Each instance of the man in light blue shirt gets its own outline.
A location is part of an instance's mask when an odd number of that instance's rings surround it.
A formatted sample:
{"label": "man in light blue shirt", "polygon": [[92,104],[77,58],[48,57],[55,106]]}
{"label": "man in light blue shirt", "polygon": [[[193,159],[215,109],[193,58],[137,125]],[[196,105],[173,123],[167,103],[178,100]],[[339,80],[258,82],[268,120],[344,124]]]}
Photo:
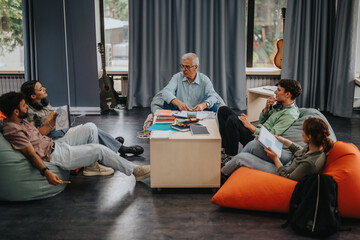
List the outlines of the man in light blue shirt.
{"label": "man in light blue shirt", "polygon": [[168,84],[162,91],[162,97],[164,101],[164,109],[187,111],[202,111],[206,109],[216,111],[217,107],[216,103],[218,100],[217,95],[209,78],[205,75],[197,71],[199,63],[199,59],[197,55],[193,53],[187,53],[183,55],[181,67],[183,71],[173,75],[173,76]]}

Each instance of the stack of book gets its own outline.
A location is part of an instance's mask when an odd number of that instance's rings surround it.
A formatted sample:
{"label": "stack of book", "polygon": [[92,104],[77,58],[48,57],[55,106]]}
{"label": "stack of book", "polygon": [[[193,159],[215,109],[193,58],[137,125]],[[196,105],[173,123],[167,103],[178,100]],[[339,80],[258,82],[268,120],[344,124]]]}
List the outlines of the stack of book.
{"label": "stack of book", "polygon": [[176,124],[176,125],[181,126],[186,126],[190,124],[196,123],[200,120],[196,118],[188,118],[186,119],[181,120],[183,121],[178,121]]}
{"label": "stack of book", "polygon": [[170,116],[158,115],[160,116],[156,116],[155,124],[173,124],[175,120],[175,117],[174,116]]}

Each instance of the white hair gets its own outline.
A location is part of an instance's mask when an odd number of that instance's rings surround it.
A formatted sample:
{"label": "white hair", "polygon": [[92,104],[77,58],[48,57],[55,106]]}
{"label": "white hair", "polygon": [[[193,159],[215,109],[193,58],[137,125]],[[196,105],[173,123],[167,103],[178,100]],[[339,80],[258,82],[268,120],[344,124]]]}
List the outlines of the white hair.
{"label": "white hair", "polygon": [[182,61],[187,60],[192,60],[192,64],[195,65],[199,66],[199,60],[198,56],[194,53],[187,53],[182,56]]}

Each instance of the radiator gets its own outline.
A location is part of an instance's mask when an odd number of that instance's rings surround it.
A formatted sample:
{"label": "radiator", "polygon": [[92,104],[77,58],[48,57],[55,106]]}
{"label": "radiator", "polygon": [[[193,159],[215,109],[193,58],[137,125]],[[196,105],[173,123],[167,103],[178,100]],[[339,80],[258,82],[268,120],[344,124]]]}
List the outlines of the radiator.
{"label": "radiator", "polygon": [[128,75],[112,75],[114,84],[114,89],[117,93],[119,98],[120,97],[127,97],[128,93]]}
{"label": "radiator", "polygon": [[24,74],[0,74],[0,93],[1,95],[8,92],[13,91],[17,92],[21,90],[20,89],[21,86],[24,82],[25,81]]}
{"label": "radiator", "polygon": [[264,86],[273,86],[280,80],[281,76],[279,75],[248,75],[246,76],[247,84],[247,89],[259,87]]}

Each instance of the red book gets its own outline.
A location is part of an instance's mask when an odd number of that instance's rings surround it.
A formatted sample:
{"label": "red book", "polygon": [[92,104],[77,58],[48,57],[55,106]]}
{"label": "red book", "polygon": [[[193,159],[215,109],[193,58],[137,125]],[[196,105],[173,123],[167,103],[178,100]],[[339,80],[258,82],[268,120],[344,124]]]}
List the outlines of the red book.
{"label": "red book", "polygon": [[174,120],[175,122],[175,117],[171,116],[157,116],[155,122],[157,124],[173,124]]}

